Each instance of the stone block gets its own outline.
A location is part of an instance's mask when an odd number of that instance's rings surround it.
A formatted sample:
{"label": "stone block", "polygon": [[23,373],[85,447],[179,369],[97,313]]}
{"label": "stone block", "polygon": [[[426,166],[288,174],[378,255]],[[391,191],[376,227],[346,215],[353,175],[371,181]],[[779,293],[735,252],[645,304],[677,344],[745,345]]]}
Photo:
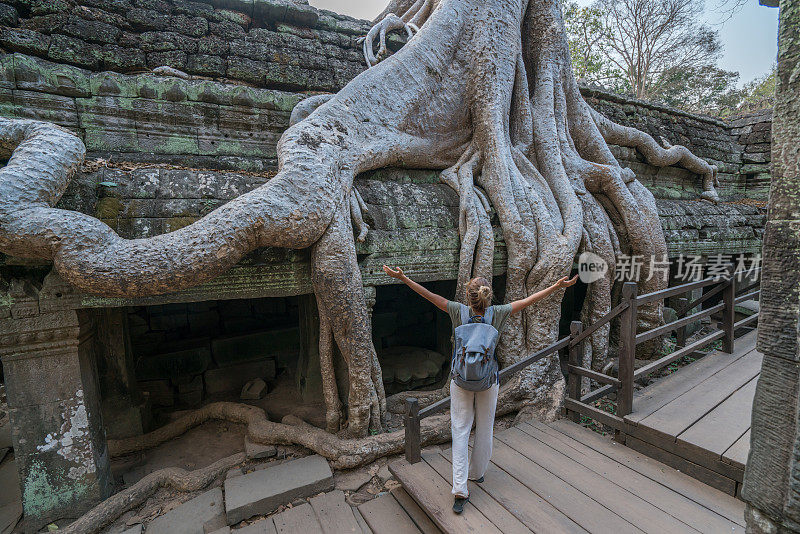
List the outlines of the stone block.
{"label": "stone block", "polygon": [[258,400],[264,397],[267,392],[267,385],[262,378],[258,378],[248,381],[243,387],[240,396],[240,400]]}
{"label": "stone block", "polygon": [[83,70],[69,65],[57,64],[19,54],[14,54],[14,68],[17,88],[26,90],[56,94],[63,96],[76,97],[90,96],[89,74]]}
{"label": "stone block", "polygon": [[147,534],[206,534],[226,526],[225,506],[221,488],[214,488],[180,505],[164,515],[153,520],[146,528]]}
{"label": "stone block", "polygon": [[333,489],[333,476],[327,460],[317,454],[273,466],[225,481],[226,504],[228,524],[233,524],[258,514],[267,514],[272,512],[282,504]]}
{"label": "stone block", "polygon": [[17,26],[19,21],[18,16],[17,10],[13,7],[7,4],[0,4],[0,25],[5,26]]}
{"label": "stone block", "polygon": [[138,380],[177,379],[181,377],[191,376],[200,374],[207,370],[211,362],[211,353],[206,345],[194,348],[162,353],[140,358],[136,364],[136,376]]}
{"label": "stone block", "polygon": [[98,68],[103,58],[102,49],[100,45],[84,41],[80,39],[58,34],[53,34],[50,39],[50,46],[48,49],[48,57],[52,60],[61,63],[65,63],[79,66],[94,70]]}
{"label": "stone block", "polygon": [[103,45],[102,54],[102,65],[104,69],[120,72],[126,72],[139,70],[143,70],[146,66],[146,57],[144,52],[138,49],[123,47],[112,44]]}
{"label": "stone block", "polygon": [[14,461],[4,463],[0,468],[0,487],[4,488],[0,496],[0,532],[5,533],[16,532],[14,528],[22,517],[23,511],[17,470]]}
{"label": "stone block", "polygon": [[335,489],[354,492],[357,491],[372,479],[372,475],[368,468],[358,468],[353,470],[341,471],[337,471],[335,474]]}
{"label": "stone block", "polygon": [[277,448],[273,445],[265,445],[252,442],[247,435],[244,442],[245,444],[245,451],[248,458],[255,459],[262,459],[274,457],[277,453]]}
{"label": "stone block", "polygon": [[0,27],[0,45],[6,48],[10,51],[29,54],[44,55],[46,54],[50,44],[50,37],[35,31],[21,28]]}
{"label": "stone block", "polygon": [[129,23],[136,29],[145,31],[156,30],[162,30],[168,27],[170,23],[170,17],[153,10],[137,8],[127,10],[126,17]]}
{"label": "stone block", "polygon": [[199,75],[215,77],[221,77],[225,76],[227,69],[227,63],[225,59],[214,55],[196,54],[188,56],[186,67],[188,72]]}
{"label": "stone block", "polygon": [[273,534],[276,532],[272,517],[257,521],[239,529],[236,529],[236,534]]}
{"label": "stone block", "polygon": [[259,378],[267,380],[275,379],[275,361],[272,359],[263,359],[265,360],[255,361],[209,370],[204,373],[205,389],[206,393],[210,395],[231,392],[240,392],[246,383],[255,378]]}
{"label": "stone block", "polygon": [[221,367],[285,353],[295,354],[299,353],[299,329],[294,327],[266,331],[243,335],[220,338],[213,340],[211,349],[215,362]]}
{"label": "stone block", "polygon": [[155,406],[173,406],[175,402],[175,392],[169,380],[150,380],[138,382],[139,387],[142,391],[147,393],[151,404]]}

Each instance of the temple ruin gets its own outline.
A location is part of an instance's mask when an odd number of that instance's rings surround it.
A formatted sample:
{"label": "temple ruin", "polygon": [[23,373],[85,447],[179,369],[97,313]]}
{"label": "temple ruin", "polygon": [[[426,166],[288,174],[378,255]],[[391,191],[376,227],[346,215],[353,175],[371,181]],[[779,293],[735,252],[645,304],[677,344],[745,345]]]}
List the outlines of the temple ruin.
{"label": "temple ruin", "polygon": [[[184,228],[226,203],[269,182],[278,170],[278,143],[297,104],[316,94],[335,93],[366,69],[360,41],[372,24],[289,0],[117,0],[111,2],[0,3],[0,117],[50,122],[76,134],[86,147],[86,157],[56,206],[98,218],[125,239],[149,238]],[[64,281],[50,262],[0,253],[0,355],[8,406],[13,452],[19,475],[26,519],[33,530],[57,519],[76,517],[113,493],[108,442],[154,431],[170,411],[193,409],[215,400],[239,400],[243,387],[254,379],[294,392],[301,405],[325,405],[320,363],[320,314],[313,294],[311,250],[265,247],[249,253],[233,267],[202,284],[148,297],[106,296],[79,289]],[[396,265],[444,295],[455,294],[460,264],[459,195],[440,180],[441,169],[407,169],[395,165],[358,174],[353,185],[362,199],[363,238],[354,242],[385,394],[440,388],[446,380],[451,327],[444,316],[383,274],[382,264]],[[654,167],[634,148],[611,145],[612,154],[653,194],[670,258],[698,254],[704,263],[722,254],[753,258],[761,253],[770,178],[771,110],[721,121],[583,86],[580,94],[593,109],[619,124],[645,131],[664,146],[681,145],[717,168],[719,202],[703,201],[703,178],[679,166]],[[508,254],[498,219],[492,211],[494,242],[492,273],[502,301]],[[569,323],[580,315],[587,288],[580,284],[567,293],[561,305],[560,333],[569,333]],[[342,355],[333,357],[340,403],[347,404],[349,383]],[[325,429],[325,410],[306,410],[304,419]],[[399,50],[406,38],[392,34],[388,46]],[[249,402],[259,405],[262,392]]]}

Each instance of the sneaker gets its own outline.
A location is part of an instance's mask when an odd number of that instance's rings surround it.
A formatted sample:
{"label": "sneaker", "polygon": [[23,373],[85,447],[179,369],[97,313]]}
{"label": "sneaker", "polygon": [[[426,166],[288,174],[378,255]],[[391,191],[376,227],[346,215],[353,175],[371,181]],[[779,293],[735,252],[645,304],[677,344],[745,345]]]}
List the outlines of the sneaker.
{"label": "sneaker", "polygon": [[483,476],[475,480],[473,481],[480,484],[484,482],[484,478]]}
{"label": "sneaker", "polygon": [[456,496],[454,500],[453,509],[454,513],[458,514],[462,514],[465,504],[470,500],[466,497]]}

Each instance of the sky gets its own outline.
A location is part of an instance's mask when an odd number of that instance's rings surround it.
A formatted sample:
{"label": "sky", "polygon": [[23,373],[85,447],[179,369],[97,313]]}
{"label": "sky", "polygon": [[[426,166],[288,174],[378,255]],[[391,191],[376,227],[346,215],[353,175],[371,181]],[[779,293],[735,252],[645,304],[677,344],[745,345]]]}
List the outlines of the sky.
{"label": "sky", "polygon": [[[719,0],[709,0],[706,4],[706,22],[717,27],[725,50],[719,63],[720,68],[740,72],[739,86],[767,73],[768,73],[777,56],[777,31],[778,9],[759,6],[758,0],[745,0],[745,5],[738,10],[733,17],[719,25],[725,17],[720,12],[710,8],[718,5]],[[363,19],[371,20],[389,4],[388,0],[309,0],[311,5]],[[592,0],[578,0],[579,4],[588,5]]]}

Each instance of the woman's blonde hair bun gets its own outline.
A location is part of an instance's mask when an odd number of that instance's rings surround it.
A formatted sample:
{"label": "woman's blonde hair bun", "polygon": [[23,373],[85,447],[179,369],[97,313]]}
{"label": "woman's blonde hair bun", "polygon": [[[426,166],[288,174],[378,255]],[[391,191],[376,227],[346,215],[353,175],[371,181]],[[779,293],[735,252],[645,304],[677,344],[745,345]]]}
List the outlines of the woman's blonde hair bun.
{"label": "woman's blonde hair bun", "polygon": [[466,296],[469,307],[474,311],[482,314],[491,304],[493,297],[493,293],[489,281],[484,277],[477,277],[470,280],[466,287]]}

